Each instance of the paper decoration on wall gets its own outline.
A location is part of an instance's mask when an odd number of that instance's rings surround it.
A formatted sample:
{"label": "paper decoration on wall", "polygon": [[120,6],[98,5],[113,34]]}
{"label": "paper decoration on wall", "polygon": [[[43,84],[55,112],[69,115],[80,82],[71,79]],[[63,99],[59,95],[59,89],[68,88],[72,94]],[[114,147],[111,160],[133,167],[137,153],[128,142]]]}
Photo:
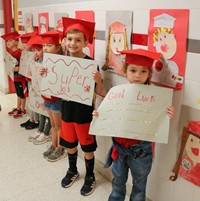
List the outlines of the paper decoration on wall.
{"label": "paper decoration on wall", "polygon": [[66,100],[70,100],[81,103],[87,105],[92,105],[94,92],[94,87],[95,83],[92,75],[92,71],[97,70],[98,63],[96,61],[88,59],[84,59],[75,57],[65,56],[53,54],[44,53],[43,61],[43,65],[48,69],[48,73],[44,76],[41,82],[40,89],[41,93],[45,95],[59,97]]}
{"label": "paper decoration on wall", "polygon": [[165,60],[155,61],[153,65],[153,71],[152,82],[159,85],[176,89],[181,89],[183,84],[184,75],[185,75],[186,51],[187,36],[188,28],[189,14],[189,10],[184,10],[178,9],[180,10],[150,10],[150,21],[148,33],[149,35],[149,39],[148,50],[154,51],[162,53]]}
{"label": "paper decoration on wall", "polygon": [[188,127],[184,127],[182,131],[181,143],[179,155],[176,163],[172,171],[172,172],[176,174],[172,176],[171,175],[170,180],[174,181],[177,179],[178,175],[189,181],[194,184],[200,187],[200,136],[200,121],[189,121],[188,123]]}
{"label": "paper decoration on wall", "polygon": [[33,24],[33,17],[32,13],[26,13],[24,18],[25,30],[26,33],[29,33],[34,31]]}
{"label": "paper decoration on wall", "polygon": [[62,17],[68,17],[68,14],[66,13],[54,13],[54,27],[56,30],[63,31],[63,28]]}
{"label": "paper decoration on wall", "polygon": [[19,34],[20,32],[20,35],[23,30],[23,24],[24,26],[23,22],[23,18],[22,11],[18,11],[18,20]]}
{"label": "paper decoration on wall", "polygon": [[[94,11],[76,11],[75,14],[76,15],[76,19],[87,20],[85,21],[93,22],[95,21],[94,16]],[[94,39],[92,44],[88,44],[87,47],[86,46],[83,50],[84,53],[92,58],[94,58],[94,49],[95,41]]]}
{"label": "paper decoration on wall", "polygon": [[106,54],[106,62],[102,68],[103,70],[107,70],[107,69],[113,72],[120,74],[122,74],[122,68],[124,59],[124,55],[122,55],[118,52],[120,51],[128,49],[131,47],[130,41],[131,37],[132,25],[132,11],[107,11],[106,14],[106,41],[107,45]]}
{"label": "paper decoration on wall", "polygon": [[5,71],[10,78],[14,81],[14,73],[13,68],[18,65],[18,63],[17,59],[16,59],[6,51],[5,52],[4,61],[5,67]]}
{"label": "paper decoration on wall", "polygon": [[48,116],[47,110],[45,109],[44,105],[44,101],[42,97],[41,98],[41,93],[39,87],[41,81],[41,77],[39,73],[39,69],[41,65],[40,63],[34,62],[33,62],[31,66],[31,73],[32,77],[31,84],[29,88],[29,92],[28,107],[31,111],[34,111],[40,114],[42,114],[46,116]]}
{"label": "paper decoration on wall", "polygon": [[31,78],[31,66],[33,65],[34,59],[33,61],[34,53],[30,51],[26,51],[25,48],[22,52],[20,59],[20,68],[19,73],[24,76],[28,78]]}
{"label": "paper decoration on wall", "polygon": [[38,34],[40,34],[48,31],[49,25],[49,18],[48,13],[39,13],[38,16]]}
{"label": "paper decoration on wall", "polygon": [[166,113],[166,109],[170,104],[171,106],[173,90],[165,88],[154,86],[142,85],[128,84],[116,86],[110,89],[108,93],[97,110],[99,113],[99,117],[93,117],[93,120],[91,124],[89,133],[92,134],[102,136],[109,136],[122,137],[149,141],[163,143],[168,143],[169,128],[169,124],[170,120]]}

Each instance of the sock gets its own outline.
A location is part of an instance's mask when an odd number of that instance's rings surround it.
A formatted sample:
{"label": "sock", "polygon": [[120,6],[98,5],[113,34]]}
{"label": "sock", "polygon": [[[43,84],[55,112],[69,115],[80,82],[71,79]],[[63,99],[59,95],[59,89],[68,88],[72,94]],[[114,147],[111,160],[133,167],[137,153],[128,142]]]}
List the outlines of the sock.
{"label": "sock", "polygon": [[76,167],[77,161],[77,155],[78,153],[77,152],[73,154],[69,154],[68,152],[69,166],[69,170],[74,171],[72,172],[77,172],[77,165]]}
{"label": "sock", "polygon": [[89,160],[87,159],[85,159],[86,172],[86,176],[94,176],[94,167],[95,157],[93,157],[93,158]]}

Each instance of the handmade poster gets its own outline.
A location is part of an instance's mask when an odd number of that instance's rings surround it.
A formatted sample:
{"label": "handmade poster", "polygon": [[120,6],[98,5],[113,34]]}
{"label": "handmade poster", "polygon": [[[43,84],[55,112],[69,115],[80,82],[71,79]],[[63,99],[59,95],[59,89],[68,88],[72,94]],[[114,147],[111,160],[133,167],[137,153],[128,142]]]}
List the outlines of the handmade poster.
{"label": "handmade poster", "polygon": [[54,27],[56,30],[63,31],[63,26],[62,17],[68,17],[68,14],[66,13],[54,13]]}
{"label": "handmade poster", "polygon": [[199,156],[200,150],[200,121],[188,121],[188,126],[183,128],[182,133],[181,139],[181,143],[179,155],[176,163],[172,171],[173,173],[174,171],[175,175],[170,177],[170,180],[174,181],[177,179],[178,175],[182,177],[192,183],[200,187],[200,154]]}
{"label": "handmade poster", "polygon": [[18,65],[18,61],[11,55],[6,51],[5,52],[4,62],[5,66],[5,70],[7,74],[7,76],[8,74],[10,78],[14,81],[14,73],[13,68]]}
{"label": "handmade poster", "polygon": [[150,22],[148,32],[149,39],[148,46],[149,50],[158,52],[162,53],[164,59],[159,61],[155,61],[153,65],[153,75],[151,81],[156,84],[163,86],[168,87],[175,89],[181,89],[182,87],[185,73],[186,55],[186,49],[188,28],[189,14],[189,10],[185,9],[186,10],[179,9],[177,10],[150,10]]}
{"label": "handmade poster", "polygon": [[[94,11],[77,11],[75,12],[76,18],[77,19],[79,19],[91,22],[94,22],[95,21],[94,16]],[[83,48],[83,51],[84,53],[92,58],[94,58],[94,47],[95,41],[94,39],[92,44],[88,43],[87,47]]]}
{"label": "handmade poster", "polygon": [[33,14],[31,13],[26,13],[25,16],[25,20],[24,18],[25,24],[25,32],[28,33],[33,32],[34,31],[33,22]]}
{"label": "handmade poster", "polygon": [[49,25],[49,18],[48,13],[39,13],[38,16],[38,34],[44,33],[48,31]]}
{"label": "handmade poster", "polygon": [[31,84],[29,88],[29,93],[28,106],[31,111],[34,111],[38,113],[43,115],[48,116],[47,110],[45,109],[44,105],[44,101],[42,97],[41,98],[41,94],[39,86],[42,78],[39,73],[39,69],[41,65],[40,63],[34,62],[33,62],[31,67],[31,71],[32,77]]}
{"label": "handmade poster", "polygon": [[120,51],[125,50],[131,48],[131,44],[132,20],[132,11],[107,11],[106,14],[106,43],[107,47],[106,52],[106,59],[105,57],[106,62],[102,68],[103,70],[107,70],[107,69],[111,71],[123,75],[122,68],[125,56],[120,54]]}
{"label": "handmade poster", "polygon": [[22,52],[20,60],[20,66],[19,73],[24,76],[28,78],[31,78],[31,68],[33,64],[34,60],[33,61],[34,53],[30,51],[26,51],[25,48]]}
{"label": "handmade poster", "polygon": [[99,112],[99,116],[94,116],[91,124],[89,133],[92,134],[102,136],[109,136],[122,137],[161,143],[168,143],[169,125],[170,120],[167,114],[166,109],[169,105],[172,105],[172,98],[173,90],[171,89],[154,86],[144,85],[127,84],[116,86],[110,89],[108,93],[97,110]]}
{"label": "handmade poster", "polygon": [[40,90],[42,94],[59,97],[63,99],[78,102],[87,105],[92,105],[94,90],[94,86],[95,82],[92,76],[92,72],[97,69],[97,62],[93,60],[83,59],[75,57],[66,56],[44,53],[43,64],[48,70],[48,74],[44,75],[40,85]]}

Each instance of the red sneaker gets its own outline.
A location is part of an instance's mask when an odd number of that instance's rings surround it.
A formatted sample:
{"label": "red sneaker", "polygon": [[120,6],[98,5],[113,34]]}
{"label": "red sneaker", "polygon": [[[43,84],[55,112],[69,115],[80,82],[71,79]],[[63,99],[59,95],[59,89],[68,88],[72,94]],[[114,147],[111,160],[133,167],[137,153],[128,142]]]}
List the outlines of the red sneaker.
{"label": "red sneaker", "polygon": [[18,111],[20,111],[16,108],[13,108],[12,111],[8,112],[9,117],[10,116],[15,116],[13,115],[17,114]]}
{"label": "red sneaker", "polygon": [[20,110],[19,109],[15,115],[12,116],[17,119],[17,118],[21,118],[22,116],[22,111]]}
{"label": "red sneaker", "polygon": [[26,116],[27,114],[25,109],[23,110],[21,110],[22,117]]}

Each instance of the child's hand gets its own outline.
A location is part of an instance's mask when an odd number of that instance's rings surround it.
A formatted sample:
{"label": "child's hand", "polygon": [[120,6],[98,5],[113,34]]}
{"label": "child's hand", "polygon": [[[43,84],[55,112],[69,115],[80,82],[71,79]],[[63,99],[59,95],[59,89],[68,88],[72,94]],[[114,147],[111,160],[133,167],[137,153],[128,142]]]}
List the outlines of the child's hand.
{"label": "child's hand", "polygon": [[96,83],[98,83],[102,82],[101,77],[101,75],[99,71],[95,70],[92,72],[93,78],[94,79]]}
{"label": "child's hand", "polygon": [[39,71],[40,75],[45,76],[47,76],[48,70],[48,69],[43,66],[42,65],[39,69]]}
{"label": "child's hand", "polygon": [[173,106],[169,106],[167,109],[167,113],[170,118],[171,119],[172,119],[174,115],[175,109]]}
{"label": "child's hand", "polygon": [[19,70],[19,66],[15,67],[11,70],[14,72],[18,72]]}
{"label": "child's hand", "polygon": [[94,116],[99,116],[99,115],[98,111],[94,110],[92,114]]}

